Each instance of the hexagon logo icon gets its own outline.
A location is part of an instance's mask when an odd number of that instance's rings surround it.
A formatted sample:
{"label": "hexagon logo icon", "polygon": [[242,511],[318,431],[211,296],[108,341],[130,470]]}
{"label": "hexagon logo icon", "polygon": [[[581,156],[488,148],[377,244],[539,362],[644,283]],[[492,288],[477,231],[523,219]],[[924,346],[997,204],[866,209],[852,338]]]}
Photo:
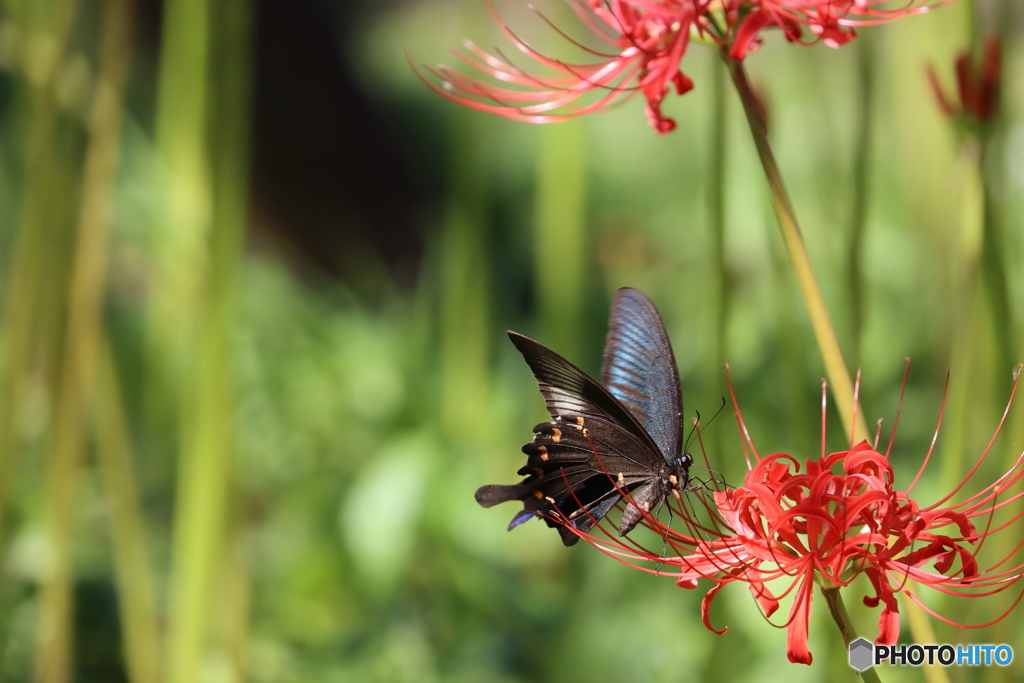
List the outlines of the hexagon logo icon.
{"label": "hexagon logo icon", "polygon": [[849,665],[861,673],[873,665],[874,647],[871,642],[861,636],[849,644]]}

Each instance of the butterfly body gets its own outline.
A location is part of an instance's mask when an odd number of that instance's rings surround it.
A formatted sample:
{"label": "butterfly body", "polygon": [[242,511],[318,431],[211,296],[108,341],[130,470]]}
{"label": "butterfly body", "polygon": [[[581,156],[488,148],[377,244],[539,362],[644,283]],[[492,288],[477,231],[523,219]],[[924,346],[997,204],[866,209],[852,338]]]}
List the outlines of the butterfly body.
{"label": "butterfly body", "polygon": [[509,530],[535,516],[541,516],[551,527],[557,527],[565,545],[572,545],[610,511],[626,492],[633,501],[626,507],[619,524],[620,536],[628,533],[663,500],[686,489],[691,456],[681,452],[681,395],[675,362],[661,318],[652,302],[639,290],[620,289],[612,308],[602,372],[603,385],[561,356],[528,337],[509,331],[509,337],[532,369],[552,420],[535,426],[535,440],[523,447],[528,463],[517,472],[526,478],[518,484],[481,486],[475,499],[485,508],[511,500],[522,500],[524,507],[509,524]]}

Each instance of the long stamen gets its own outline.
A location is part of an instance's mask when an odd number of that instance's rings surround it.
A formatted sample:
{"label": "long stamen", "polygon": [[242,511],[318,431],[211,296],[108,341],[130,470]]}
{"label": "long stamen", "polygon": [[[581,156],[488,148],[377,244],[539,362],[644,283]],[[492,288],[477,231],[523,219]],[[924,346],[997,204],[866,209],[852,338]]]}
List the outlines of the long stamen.
{"label": "long stamen", "polygon": [[987,457],[1006,420],[1013,402],[1020,379],[1020,365],[1018,365],[1016,370],[1012,387],[1007,404],[996,428],[986,447],[974,465],[962,481],[948,494],[940,500],[924,509],[926,511],[934,509],[949,500],[960,491],[973,476]]}

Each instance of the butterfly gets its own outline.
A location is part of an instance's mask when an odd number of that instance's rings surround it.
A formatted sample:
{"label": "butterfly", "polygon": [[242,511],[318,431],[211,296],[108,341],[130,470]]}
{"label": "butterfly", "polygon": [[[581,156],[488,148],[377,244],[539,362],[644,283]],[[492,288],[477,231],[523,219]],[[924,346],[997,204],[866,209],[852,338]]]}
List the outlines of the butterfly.
{"label": "butterfly", "polygon": [[692,457],[682,451],[681,435],[682,401],[678,371],[664,324],[653,302],[639,290],[624,287],[617,292],[611,310],[600,383],[565,358],[532,339],[509,330],[508,335],[532,370],[552,420],[534,427],[535,439],[523,447],[528,463],[517,472],[526,478],[518,484],[481,486],[475,493],[476,501],[484,507],[520,499],[525,506],[510,522],[509,530],[538,515],[558,531],[566,547],[580,540],[577,532],[586,533],[618,503],[624,492],[630,492],[631,501],[625,508],[617,531],[623,537],[670,494],[678,496],[687,486]]}

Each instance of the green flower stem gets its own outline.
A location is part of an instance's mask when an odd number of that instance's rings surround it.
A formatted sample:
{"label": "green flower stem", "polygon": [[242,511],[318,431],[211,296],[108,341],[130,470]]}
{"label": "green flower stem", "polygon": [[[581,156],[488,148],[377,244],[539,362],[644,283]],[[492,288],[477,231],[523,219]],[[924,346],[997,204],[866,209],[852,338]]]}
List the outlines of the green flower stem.
{"label": "green flower stem", "polygon": [[150,232],[151,273],[147,295],[146,368],[143,401],[144,432],[164,441],[175,419],[188,420],[188,411],[182,407],[193,388],[188,383],[191,376],[186,367],[193,361],[206,263],[212,209],[211,182],[207,144],[209,109],[210,0],[167,0],[163,6],[155,122],[155,185],[157,208]]}
{"label": "green flower stem", "polygon": [[[827,603],[831,615],[838,627],[843,639],[845,647],[858,637],[854,626],[851,620],[841,596],[839,586],[829,587],[822,586],[820,590]],[[881,683],[876,670],[872,667],[860,673],[861,679],[872,683]]]}
{"label": "green flower stem", "polygon": [[852,340],[851,357],[856,364],[861,357],[861,343],[865,315],[864,310],[865,289],[863,267],[863,246],[867,215],[870,169],[870,153],[872,134],[872,115],[874,96],[873,78],[874,68],[874,51],[870,36],[866,33],[857,41],[860,94],[858,113],[859,118],[854,151],[853,192],[848,251],[848,277]]}
{"label": "green flower stem", "polygon": [[[5,7],[21,33],[34,32],[54,47],[54,58],[42,60],[33,51],[40,41],[26,41],[17,55],[22,70],[17,84],[28,97],[28,137],[26,147],[25,183],[20,220],[14,237],[9,273],[5,286],[0,343],[0,549],[5,545],[7,501],[11,483],[15,477],[19,446],[18,425],[26,386],[43,344],[38,331],[44,308],[42,304],[44,283],[54,277],[48,269],[53,250],[47,240],[53,238],[48,226],[53,219],[57,182],[58,157],[56,140],[59,124],[55,84],[58,76],[58,57],[66,50],[74,18],[75,3],[68,0],[48,4],[47,16],[40,17],[38,12],[30,13],[23,3],[8,2]],[[34,56],[39,65],[34,78],[27,76]]]}
{"label": "green flower stem", "polygon": [[[450,120],[450,184],[437,241],[436,284],[438,299],[438,330],[440,357],[440,406],[442,423],[450,439],[464,436],[465,405],[488,405],[491,399],[491,376],[492,328],[489,321],[493,291],[491,259],[488,251],[489,219],[488,210],[493,192],[489,161],[493,157],[491,143],[498,138],[490,118],[460,106]],[[482,3],[471,0],[461,0],[453,5],[453,19],[462,29],[463,34],[485,36],[492,24]]]}
{"label": "green flower stem", "polygon": [[723,51],[723,57],[729,69],[743,105],[771,193],[772,201],[783,239],[802,293],[825,367],[827,377],[846,433],[855,443],[870,437],[862,411],[858,410],[854,421],[854,395],[853,386],[841,348],[801,234],[793,207],[768,141],[766,126],[757,113],[755,96],[742,63],[731,59]]}
{"label": "green flower stem", "polygon": [[1008,282],[1003,254],[1005,249],[992,188],[994,183],[989,169],[991,165],[989,157],[999,150],[990,143],[992,138],[988,137],[982,141],[978,162],[982,191],[982,238],[980,266],[995,331],[997,348],[997,371],[1003,374],[1017,363],[1015,344],[1015,322],[1008,292]]}
{"label": "green flower stem", "polygon": [[45,576],[40,589],[40,610],[37,650],[37,680],[47,683],[63,683],[72,679],[74,607],[73,601],[74,541],[78,507],[74,504],[79,486],[80,471],[85,452],[84,405],[91,398],[102,317],[102,303],[111,221],[113,194],[126,86],[130,63],[133,17],[131,0],[108,0],[104,6],[98,75],[89,122],[90,137],[86,154],[72,274],[67,294],[68,306],[63,368],[58,391],[56,424],[51,458],[47,468],[45,519],[47,539],[52,557],[52,570]]}
{"label": "green flower stem", "polygon": [[137,485],[130,433],[112,352],[106,339],[100,338],[95,395],[91,413],[95,431],[97,467],[102,485],[104,498],[110,510],[109,519],[118,594],[118,607],[123,628],[124,650],[129,679],[133,683],[158,683],[162,678],[160,628],[156,605],[156,589],[146,537],[146,527]]}
{"label": "green flower stem", "polygon": [[586,211],[587,180],[586,153],[587,145],[585,121],[575,120],[552,126],[541,127],[538,159],[534,241],[535,284],[544,330],[544,339],[551,339],[551,346],[572,359],[580,356],[580,331],[583,327],[588,250]]}
{"label": "green flower stem", "polygon": [[438,245],[440,270],[438,274],[441,360],[441,407],[443,423],[451,436],[463,433],[464,409],[467,399],[478,405],[489,401],[488,362],[490,351],[488,319],[491,284],[487,256],[487,203],[490,190],[485,165],[489,122],[473,112],[461,108],[454,113],[452,179]]}
{"label": "green flower stem", "polygon": [[[192,683],[199,680],[208,651],[214,605],[219,605],[216,580],[231,541],[226,523],[232,487],[232,463],[235,446],[234,348],[238,272],[247,222],[249,162],[252,3],[248,0],[220,0],[211,3],[191,2],[187,7],[179,0],[177,8],[168,2],[166,17],[176,19],[164,25],[176,40],[190,39],[188,17],[200,10],[213,28],[204,34],[217,37],[211,43],[207,79],[210,130],[217,132],[196,148],[200,162],[209,162],[210,231],[202,243],[205,269],[195,274],[202,296],[192,303],[198,315],[191,350],[194,361],[187,366],[188,401],[181,403],[183,425],[176,494],[170,589],[172,610],[167,639],[166,683]],[[231,680],[241,680],[241,674],[230,675]]]}
{"label": "green flower stem", "polygon": [[[222,288],[204,321],[211,324],[206,339],[199,341],[201,286],[207,271],[222,273],[224,268],[204,246],[212,242],[210,210],[212,199],[206,131],[209,118],[209,0],[169,0],[164,3],[155,131],[157,164],[156,183],[161,210],[152,228],[152,281],[148,299],[147,364],[143,418],[154,422],[158,407],[169,408],[181,421],[178,467],[168,583],[169,609],[166,632],[165,682],[197,681],[203,657],[208,604],[208,569],[214,562],[220,541],[222,492],[227,474],[228,443],[217,430],[225,416],[230,398],[218,372],[206,373],[222,343],[213,330],[230,324],[230,317],[215,323],[212,314],[222,308],[229,288]],[[202,415],[202,429],[194,423]]]}

